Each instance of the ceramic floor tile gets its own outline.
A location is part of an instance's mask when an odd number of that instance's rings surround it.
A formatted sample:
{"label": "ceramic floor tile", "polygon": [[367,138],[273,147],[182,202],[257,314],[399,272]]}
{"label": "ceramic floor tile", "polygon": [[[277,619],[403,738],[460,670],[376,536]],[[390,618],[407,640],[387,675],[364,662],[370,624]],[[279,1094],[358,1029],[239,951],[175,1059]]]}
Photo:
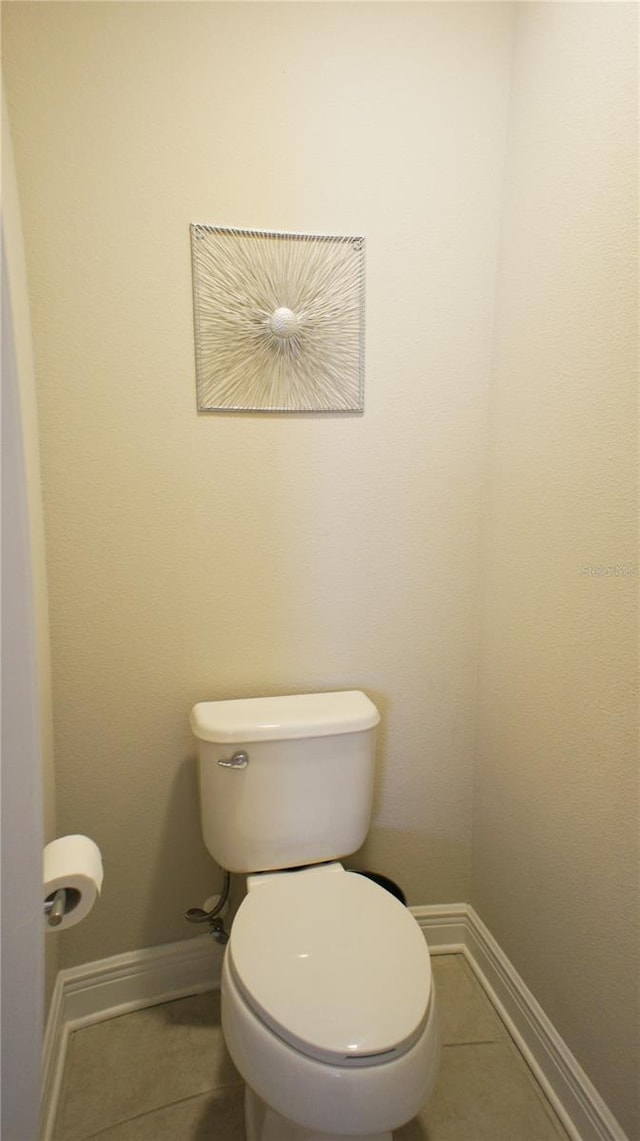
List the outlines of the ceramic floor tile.
{"label": "ceramic floor tile", "polygon": [[508,1038],[508,1033],[462,954],[432,955],[432,967],[438,1001],[441,1025],[441,1038],[443,1045],[490,1042]]}
{"label": "ceramic floor tile", "polygon": [[443,1047],[439,1078],[429,1102],[418,1118],[394,1133],[394,1141],[569,1141],[566,1134],[517,1050],[510,1041],[473,1045]]}
{"label": "ceramic floor tile", "polygon": [[[243,1086],[224,1046],[220,1026],[218,992],[209,992],[127,1015],[74,1032],[70,1043],[55,1141],[213,1141],[243,1141]],[[569,1141],[552,1109],[499,1020],[462,955],[445,955],[432,958],[445,1041],[437,1087],[420,1117],[395,1133],[393,1141]]]}
{"label": "ceramic floor tile", "polygon": [[243,1108],[244,1104],[243,1086],[233,1085],[176,1103],[143,1115],[93,1135],[90,1141],[245,1141]]}
{"label": "ceramic floor tile", "polygon": [[54,1141],[80,1141],[105,1128],[212,1089],[239,1082],[240,1078],[227,1053],[220,1026],[219,992],[209,992],[127,1014],[74,1032],[71,1037]]}

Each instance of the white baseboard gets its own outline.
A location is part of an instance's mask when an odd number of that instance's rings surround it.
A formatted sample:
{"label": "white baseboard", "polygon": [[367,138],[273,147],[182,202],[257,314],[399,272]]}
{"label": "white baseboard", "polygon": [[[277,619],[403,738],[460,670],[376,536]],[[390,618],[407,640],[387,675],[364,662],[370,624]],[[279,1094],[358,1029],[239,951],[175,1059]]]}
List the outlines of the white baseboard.
{"label": "white baseboard", "polygon": [[[433,954],[463,953],[559,1116],[572,1141],[630,1141],[527,987],[471,906],[462,903],[411,908]],[[51,1141],[62,1081],[68,1039],[72,1030],[135,1010],[220,986],[223,949],[206,935],[175,943],[131,952],[59,972],[52,997],[43,1048],[43,1072],[41,1141]]]}
{"label": "white baseboard", "polygon": [[224,949],[207,934],[190,939],[126,953],[58,972],[52,997],[43,1044],[41,1122],[41,1141],[51,1141],[59,1099],[70,1032],[84,1026],[168,1001],[219,987]]}
{"label": "white baseboard", "polygon": [[411,909],[422,930],[433,954],[458,951],[464,954],[479,981],[555,1110],[572,1141],[630,1141],[627,1136],[516,970],[471,906],[460,904],[444,907],[417,907]]}
{"label": "white baseboard", "polygon": [[62,972],[58,972],[55,984],[50,1001],[43,1042],[42,1063],[40,1123],[40,1131],[41,1141],[50,1141],[52,1134],[61,1086],[67,1049],[68,1031],[64,1019],[64,1005]]}

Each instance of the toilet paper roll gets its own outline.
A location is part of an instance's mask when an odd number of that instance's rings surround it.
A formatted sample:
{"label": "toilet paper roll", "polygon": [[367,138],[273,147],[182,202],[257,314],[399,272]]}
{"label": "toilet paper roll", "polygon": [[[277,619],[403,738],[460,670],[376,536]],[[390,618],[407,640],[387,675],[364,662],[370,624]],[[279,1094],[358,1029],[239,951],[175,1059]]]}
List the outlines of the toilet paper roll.
{"label": "toilet paper roll", "polygon": [[45,846],[43,857],[43,888],[45,901],[61,888],[66,888],[65,913],[60,923],[54,928],[45,921],[47,931],[58,931],[73,926],[81,921],[89,913],[101,891],[103,876],[102,860],[100,850],[93,840],[83,835],[70,835],[57,839]]}

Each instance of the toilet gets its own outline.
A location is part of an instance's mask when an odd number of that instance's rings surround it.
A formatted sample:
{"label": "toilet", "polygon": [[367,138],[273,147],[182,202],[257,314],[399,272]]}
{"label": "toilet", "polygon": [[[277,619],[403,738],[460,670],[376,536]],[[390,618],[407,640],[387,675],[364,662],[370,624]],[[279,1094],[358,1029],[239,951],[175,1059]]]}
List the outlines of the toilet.
{"label": "toilet", "polygon": [[208,851],[224,870],[247,874],[247,894],[235,915],[225,952],[221,988],[222,1027],[227,1047],[245,1083],[246,1141],[331,1141],[352,1136],[367,1141],[391,1141],[392,1131],[415,1116],[428,1097],[435,1079],[439,1054],[438,1017],[428,949],[418,924],[399,900],[369,878],[345,869],[340,861],[361,847],[369,828],[373,793],[375,728],[381,718],[374,704],[360,691],[337,692],[199,703],[192,709],[191,726],[197,739],[202,832]]}

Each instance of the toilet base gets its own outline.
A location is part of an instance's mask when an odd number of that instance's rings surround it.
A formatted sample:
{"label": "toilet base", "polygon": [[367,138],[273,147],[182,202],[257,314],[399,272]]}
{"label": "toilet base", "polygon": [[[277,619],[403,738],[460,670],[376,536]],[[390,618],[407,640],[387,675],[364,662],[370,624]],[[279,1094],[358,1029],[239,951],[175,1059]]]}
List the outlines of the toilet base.
{"label": "toilet base", "polygon": [[[340,1135],[310,1130],[284,1118],[264,1102],[250,1087],[245,1085],[245,1119],[246,1141],[344,1141],[346,1135]],[[371,1134],[359,1135],[356,1141],[392,1141],[392,1134],[388,1132]]]}

